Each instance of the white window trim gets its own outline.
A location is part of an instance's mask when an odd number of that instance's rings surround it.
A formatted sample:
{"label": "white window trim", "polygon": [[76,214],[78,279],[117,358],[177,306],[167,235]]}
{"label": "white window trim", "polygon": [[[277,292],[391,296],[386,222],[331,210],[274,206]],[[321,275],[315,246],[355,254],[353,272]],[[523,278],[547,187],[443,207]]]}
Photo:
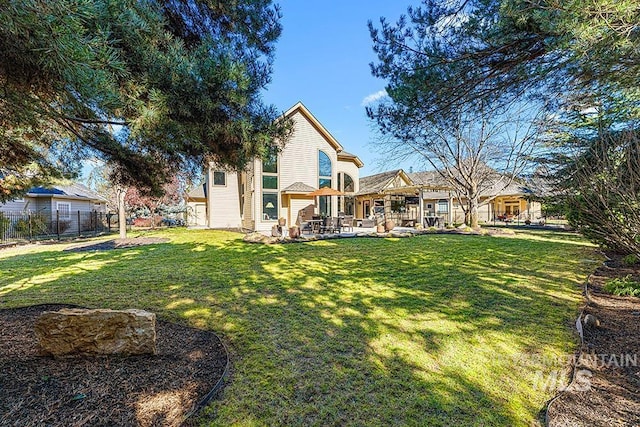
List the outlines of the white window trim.
{"label": "white window trim", "polygon": [[[70,219],[71,217],[71,203],[67,202],[56,202],[56,209],[59,215],[59,219]],[[60,207],[61,205],[65,205],[68,206],[67,213],[66,215],[62,213]]]}
{"label": "white window trim", "polygon": [[[261,222],[266,222],[270,223],[278,221],[279,209],[278,207],[280,202],[280,196],[278,191],[276,190],[269,189],[267,190],[262,192],[262,201],[260,206],[261,212]],[[275,208],[277,213],[275,218],[271,219],[265,219],[265,215],[267,215],[264,211],[264,195],[267,194],[276,195],[276,204]]]}
{"label": "white window trim", "polygon": [[[212,185],[216,187],[226,187],[227,185],[227,175],[225,171],[224,171],[217,170],[212,172]],[[224,184],[216,184],[215,181],[215,174],[218,173],[222,173],[224,177]]]}

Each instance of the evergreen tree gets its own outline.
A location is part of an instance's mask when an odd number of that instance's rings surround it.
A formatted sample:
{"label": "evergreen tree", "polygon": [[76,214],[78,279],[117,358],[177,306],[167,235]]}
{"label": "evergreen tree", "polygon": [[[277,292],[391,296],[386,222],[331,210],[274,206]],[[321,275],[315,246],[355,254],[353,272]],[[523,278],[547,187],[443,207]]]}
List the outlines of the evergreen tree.
{"label": "evergreen tree", "polygon": [[209,160],[238,169],[252,158],[281,143],[286,139],[289,127],[286,121],[278,120],[275,108],[262,104],[260,92],[269,82],[275,43],[281,31],[279,9],[268,0],[243,0],[224,2],[200,0],[182,1],[90,0],[24,1],[0,0],[0,202],[28,188],[35,180],[77,172],[80,160],[94,156],[113,165],[113,179],[124,186],[135,185],[156,194],[178,169],[197,171]]}

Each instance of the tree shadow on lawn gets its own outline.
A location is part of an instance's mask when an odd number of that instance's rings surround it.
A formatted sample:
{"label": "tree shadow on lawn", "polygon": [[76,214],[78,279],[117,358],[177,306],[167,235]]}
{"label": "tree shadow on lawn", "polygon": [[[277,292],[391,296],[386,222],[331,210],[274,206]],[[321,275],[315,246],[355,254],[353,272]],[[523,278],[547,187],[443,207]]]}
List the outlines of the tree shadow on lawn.
{"label": "tree shadow on lawn", "polygon": [[[24,302],[61,302],[120,308],[133,306],[154,310],[165,318],[183,318],[193,325],[217,331],[229,342],[234,358],[234,376],[222,400],[213,403],[204,417],[224,423],[253,421],[266,424],[330,424],[529,425],[550,395],[536,391],[530,382],[534,373],[512,368],[513,361],[528,352],[565,352],[569,335],[563,324],[571,318],[579,297],[576,279],[567,266],[567,254],[577,250],[558,243],[545,268],[522,261],[527,253],[549,247],[549,243],[530,242],[525,249],[513,239],[426,236],[402,240],[353,239],[278,246],[248,245],[241,241],[177,243],[82,255],[51,252],[0,259],[0,269],[5,275],[6,265],[22,265],[0,281],[0,306]],[[55,262],[54,277],[47,277],[45,262]],[[467,258],[457,258],[461,250],[468,251]]]}

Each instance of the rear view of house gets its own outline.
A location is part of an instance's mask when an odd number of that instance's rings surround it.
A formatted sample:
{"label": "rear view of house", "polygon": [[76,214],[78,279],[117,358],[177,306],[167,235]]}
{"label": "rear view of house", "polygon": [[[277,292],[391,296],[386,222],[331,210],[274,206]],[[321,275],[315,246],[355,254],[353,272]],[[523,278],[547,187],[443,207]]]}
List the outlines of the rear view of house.
{"label": "rear view of house", "polygon": [[[282,150],[263,160],[257,159],[250,163],[246,170],[240,173],[227,171],[212,164],[206,172],[203,184],[193,189],[187,196],[189,225],[213,228],[239,228],[261,231],[269,230],[283,217],[290,226],[296,222],[299,211],[310,205],[315,205],[315,210],[319,215],[337,216],[339,211],[349,215],[355,215],[355,195],[359,189],[359,169],[364,165],[357,156],[346,152],[342,146],[302,103],[297,103],[284,114],[293,121],[293,135]],[[313,197],[308,194],[324,186],[340,191],[343,195]]]}

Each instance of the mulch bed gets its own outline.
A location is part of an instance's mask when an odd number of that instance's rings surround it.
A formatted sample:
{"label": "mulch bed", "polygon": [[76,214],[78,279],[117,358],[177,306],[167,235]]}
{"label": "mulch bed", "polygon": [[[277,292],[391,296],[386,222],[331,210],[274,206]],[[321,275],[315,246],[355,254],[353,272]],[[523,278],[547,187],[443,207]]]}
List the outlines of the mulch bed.
{"label": "mulch bed", "polygon": [[577,370],[582,370],[581,375],[588,380],[584,391],[575,390],[562,393],[549,407],[548,418],[550,426],[640,426],[640,298],[614,296],[604,291],[603,287],[607,280],[614,278],[622,278],[628,275],[635,281],[640,281],[640,265],[628,266],[621,262],[621,255],[607,254],[611,259],[597,269],[589,279],[588,288],[588,304],[584,313],[594,315],[600,322],[600,327],[584,328],[584,354],[577,366]]}
{"label": "mulch bed", "polygon": [[152,244],[165,243],[171,240],[167,238],[147,237],[135,237],[137,238],[114,239],[95,243],[89,242],[71,246],[64,251],[77,252],[120,249],[130,248]]}
{"label": "mulch bed", "polygon": [[44,311],[54,311],[69,305],[40,305],[24,308],[0,310],[0,425],[5,426],[177,426],[182,424],[189,413],[198,407],[222,378],[227,364],[227,353],[218,337],[214,333],[159,320],[156,324],[158,354],[143,356],[109,356],[57,358],[39,355],[33,327],[36,317]]}

